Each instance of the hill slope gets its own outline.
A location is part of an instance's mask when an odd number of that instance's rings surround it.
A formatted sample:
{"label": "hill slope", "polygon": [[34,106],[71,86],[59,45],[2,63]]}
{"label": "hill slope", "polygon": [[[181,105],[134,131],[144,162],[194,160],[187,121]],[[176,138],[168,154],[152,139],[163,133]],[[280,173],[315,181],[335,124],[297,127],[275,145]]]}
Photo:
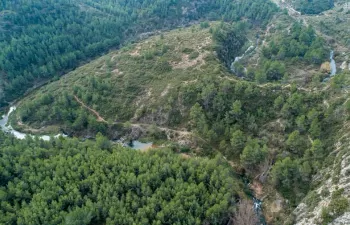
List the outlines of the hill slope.
{"label": "hill slope", "polygon": [[[93,135],[97,132],[104,132],[112,139],[128,134],[133,138],[147,136],[157,140],[178,140],[180,135],[185,135],[186,142],[198,149],[200,154],[211,155],[219,151],[226,156],[237,170],[245,170],[247,175],[264,184],[261,197],[265,197],[266,213],[276,221],[283,220],[282,211],[278,210],[279,218],[269,206],[275,204],[276,199],[288,199],[290,203],[283,208],[287,211],[293,209],[307,194],[313,187],[312,178],[321,168],[326,168],[329,162],[324,160],[332,150],[337,138],[333,135],[341,125],[344,117],[338,115],[348,115],[341,103],[345,96],[340,96],[344,75],[339,75],[331,81],[331,85],[319,82],[313,87],[298,87],[293,84],[273,83],[259,84],[242,80],[234,76],[219,59],[216,51],[220,46],[215,32],[228,32],[225,24],[212,24],[210,28],[203,24],[160,34],[107,55],[75,70],[62,78],[41,88],[21,101],[16,115],[12,119],[17,128],[28,129],[36,128],[45,131],[57,127],[76,135],[88,134]],[[243,43],[236,46],[235,56],[241,55],[248,46]],[[245,33],[248,38],[255,36],[254,29]],[[253,53],[262,54],[258,48],[254,48]],[[276,190],[281,194],[274,197]],[[333,102],[332,98],[340,98]]]}
{"label": "hill slope", "polygon": [[42,85],[46,81],[75,68],[82,63],[110,50],[117,48],[126,42],[137,39],[141,33],[187,25],[191,22],[205,18],[215,19],[222,18],[229,20],[237,20],[242,17],[246,17],[258,23],[263,23],[270,18],[278,8],[267,0],[251,1],[244,1],[240,0],[234,1],[172,1],[168,0],[154,1],[143,1],[83,0],[72,1],[68,0],[46,0],[40,1],[22,0],[18,1],[4,0],[0,2],[0,46],[2,50],[0,54],[0,107],[5,106],[25,93],[28,89]]}

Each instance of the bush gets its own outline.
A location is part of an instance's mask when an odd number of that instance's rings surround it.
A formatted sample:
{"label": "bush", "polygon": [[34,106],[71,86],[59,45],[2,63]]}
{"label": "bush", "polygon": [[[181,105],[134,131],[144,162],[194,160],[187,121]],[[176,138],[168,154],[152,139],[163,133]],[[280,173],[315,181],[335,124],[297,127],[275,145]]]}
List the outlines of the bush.
{"label": "bush", "polygon": [[206,22],[201,22],[200,24],[200,28],[203,29],[210,27],[210,26],[209,22],[205,21]]}
{"label": "bush", "polygon": [[184,48],[182,51],[182,53],[188,54],[192,54],[190,53],[194,52],[194,49],[188,48]]}
{"label": "bush", "polygon": [[172,69],[171,65],[169,64],[170,63],[164,60],[161,60],[157,62],[155,66],[155,70],[160,73],[165,73],[171,71]]}
{"label": "bush", "polygon": [[193,52],[189,55],[189,59],[192,60],[198,58],[199,54],[199,52],[195,51]]}
{"label": "bush", "polygon": [[323,208],[321,213],[322,223],[325,224],[331,223],[334,219],[340,216],[346,212],[349,206],[349,202],[348,199],[342,196],[344,189],[340,189],[335,191],[332,193],[332,198],[330,204],[326,207]]}

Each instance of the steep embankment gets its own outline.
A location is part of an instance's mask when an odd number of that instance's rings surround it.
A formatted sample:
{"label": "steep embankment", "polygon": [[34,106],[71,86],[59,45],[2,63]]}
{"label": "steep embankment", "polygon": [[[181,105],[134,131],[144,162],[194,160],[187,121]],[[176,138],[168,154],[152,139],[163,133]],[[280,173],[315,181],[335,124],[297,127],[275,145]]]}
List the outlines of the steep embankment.
{"label": "steep embankment", "polygon": [[[349,208],[350,190],[349,186],[350,182],[348,145],[349,147],[349,124],[348,120],[349,100],[349,94],[348,85],[349,73],[342,78],[337,77],[333,79],[339,80],[337,86],[335,81],[331,79],[332,89],[325,90],[329,93],[329,98],[323,102],[328,109],[334,108],[338,117],[342,117],[342,121],[337,128],[331,134],[334,138],[334,144],[329,146],[329,154],[324,163],[325,166],[312,178],[312,187],[308,194],[292,213],[287,223],[300,225],[305,224],[350,224]],[[350,55],[349,36],[350,34],[347,25],[350,19],[350,5],[345,1],[337,1],[334,9],[326,11],[318,15],[302,15],[297,11],[287,2],[276,1],[279,6],[288,10],[289,15],[294,18],[302,21],[307,26],[311,25],[316,29],[316,33],[325,39],[328,44],[335,50],[335,59],[337,63],[338,73],[349,71],[350,69],[349,59]],[[335,86],[339,90],[334,91]]]}

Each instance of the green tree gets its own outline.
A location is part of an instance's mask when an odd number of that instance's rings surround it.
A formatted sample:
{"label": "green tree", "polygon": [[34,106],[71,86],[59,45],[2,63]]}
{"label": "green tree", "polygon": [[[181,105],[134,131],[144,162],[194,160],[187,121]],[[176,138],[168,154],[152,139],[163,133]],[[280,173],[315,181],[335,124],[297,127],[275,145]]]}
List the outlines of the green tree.
{"label": "green tree", "polygon": [[205,115],[201,106],[197,103],[191,108],[190,113],[190,117],[194,127],[199,134],[202,134],[208,131],[208,124],[207,126]]}
{"label": "green tree", "polygon": [[250,169],[252,169],[260,163],[265,159],[268,153],[268,150],[266,145],[265,144],[262,148],[261,146],[258,141],[259,140],[253,139],[248,139],[245,147],[241,155],[240,156],[241,163],[247,168]]}
{"label": "green tree", "polygon": [[312,145],[311,150],[314,156],[318,158],[323,158],[325,155],[326,154],[325,149],[322,143],[319,139],[317,139],[313,141]]}
{"label": "green tree", "polygon": [[80,208],[76,208],[65,217],[65,221],[64,224],[67,225],[86,225],[90,224],[93,217],[93,216],[92,212],[85,210],[87,209]]}
{"label": "green tree", "polygon": [[291,133],[290,133],[286,142],[286,144],[289,150],[293,153],[297,154],[302,155],[305,149],[304,142],[304,141],[299,131],[295,131]]}
{"label": "green tree", "polygon": [[109,140],[104,136],[100,133],[99,132],[96,136],[96,147],[100,149],[107,150],[109,150],[111,148],[111,144]]}
{"label": "green tree", "polygon": [[231,156],[235,156],[241,154],[245,146],[246,137],[244,133],[241,130],[237,130],[232,133],[230,141],[231,145],[231,148],[229,148],[229,152],[227,154]]}
{"label": "green tree", "polygon": [[313,138],[319,138],[321,134],[321,128],[318,118],[316,118],[312,121],[309,131],[310,133]]}
{"label": "green tree", "polygon": [[294,202],[298,201],[296,199],[298,191],[302,191],[299,193],[302,194],[307,187],[306,183],[302,183],[302,176],[299,170],[299,165],[297,161],[293,160],[289,157],[288,157],[280,161],[276,162],[272,169],[271,174],[272,181],[275,187],[282,193],[284,197]]}

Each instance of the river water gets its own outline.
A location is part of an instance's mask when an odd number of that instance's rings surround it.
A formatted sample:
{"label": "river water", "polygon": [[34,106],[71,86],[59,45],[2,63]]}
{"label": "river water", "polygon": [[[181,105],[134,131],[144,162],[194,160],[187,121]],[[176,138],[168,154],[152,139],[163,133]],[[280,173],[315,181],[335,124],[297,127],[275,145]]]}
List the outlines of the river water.
{"label": "river water", "polygon": [[331,72],[331,76],[337,75],[336,74],[337,70],[336,65],[336,63],[334,59],[334,53],[333,49],[330,53],[330,62]]}
{"label": "river water", "polygon": [[[5,115],[3,115],[1,120],[0,121],[0,126],[1,130],[5,132],[5,133],[9,133],[15,136],[16,138],[21,139],[25,139],[27,135],[34,137],[35,136],[31,135],[14,130],[12,126],[9,123],[8,125],[8,120],[10,116],[16,109],[16,107],[14,106],[10,108],[9,112]],[[48,135],[42,135],[38,136],[40,139],[48,141],[51,137]],[[67,136],[63,134],[59,134],[53,137],[56,138],[57,138],[61,136],[65,137]]]}
{"label": "river water", "polygon": [[235,73],[235,63],[239,62],[245,55],[253,49],[256,47],[252,45],[250,46],[249,46],[247,50],[243,53],[243,55],[235,57],[235,58],[234,62],[231,63],[231,67],[230,68],[231,72]]}
{"label": "river water", "polygon": [[[8,122],[10,115],[16,110],[16,106],[12,106],[6,115],[3,115],[1,120],[0,121],[0,126],[1,130],[14,136],[19,139],[25,139],[27,135],[29,135],[33,138],[35,136],[28,134],[17,131],[13,129],[13,128]],[[152,148],[153,144],[152,142],[145,143],[135,140],[130,143],[130,145],[122,143],[125,147],[129,146],[133,149],[138,150],[147,150],[151,148]],[[39,138],[43,140],[48,141],[50,140],[51,136],[47,135],[40,135]],[[63,134],[59,134],[55,136],[52,137],[57,138],[61,136],[63,137],[67,137],[68,136]]]}
{"label": "river water", "polygon": [[258,225],[267,225],[266,218],[265,218],[263,213],[262,204],[263,202],[259,199],[255,197],[254,191],[250,188],[250,184],[249,180],[245,175],[241,175],[241,178],[244,184],[245,189],[244,190],[246,195],[252,199],[253,201],[253,205],[254,209],[259,221],[258,220]]}
{"label": "river water", "polygon": [[129,146],[133,149],[138,150],[147,150],[152,148],[153,147],[153,143],[151,142],[144,143],[139,141],[132,141],[131,145]]}

